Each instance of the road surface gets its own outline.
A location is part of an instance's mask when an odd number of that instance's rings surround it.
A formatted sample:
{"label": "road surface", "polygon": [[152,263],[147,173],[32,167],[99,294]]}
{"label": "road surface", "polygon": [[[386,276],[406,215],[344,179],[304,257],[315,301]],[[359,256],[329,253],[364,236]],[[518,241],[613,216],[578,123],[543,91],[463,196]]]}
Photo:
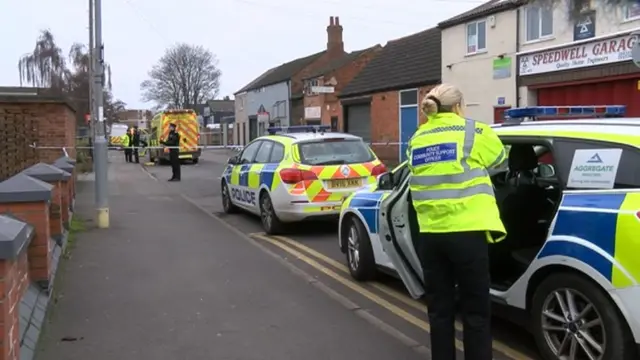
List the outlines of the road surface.
{"label": "road surface", "polygon": [[[220,177],[230,154],[219,151],[205,151],[198,165],[186,164],[182,166],[182,181],[178,183],[168,183],[172,190],[181,194],[202,209],[220,219],[239,231],[250,236],[293,266],[304,271],[369,313],[385,324],[396,337],[404,337],[406,342],[413,345],[418,344],[428,347],[428,334],[429,328],[424,305],[410,298],[399,281],[390,277],[384,277],[376,282],[367,284],[358,283],[351,280],[345,265],[345,257],[337,247],[336,224],[319,223],[296,226],[284,237],[270,237],[264,235],[258,218],[247,214],[225,215],[222,210],[220,190]],[[495,359],[539,359],[532,337],[521,328],[496,317],[494,321]],[[149,166],[145,168],[151,177],[161,182],[170,177],[170,168],[166,166]],[[462,343],[457,343],[458,347],[462,348]],[[458,331],[462,327],[458,323]]]}

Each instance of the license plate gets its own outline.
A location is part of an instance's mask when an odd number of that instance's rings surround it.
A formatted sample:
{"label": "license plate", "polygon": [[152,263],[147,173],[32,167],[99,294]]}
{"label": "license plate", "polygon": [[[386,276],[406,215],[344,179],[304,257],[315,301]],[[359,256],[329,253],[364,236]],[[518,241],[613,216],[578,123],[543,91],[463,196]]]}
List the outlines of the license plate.
{"label": "license plate", "polygon": [[179,155],[179,159],[191,159],[192,157],[192,155]]}
{"label": "license plate", "polygon": [[361,187],[362,185],[362,179],[358,178],[354,178],[356,179],[346,179],[332,180],[328,181],[328,188],[333,189],[339,189],[348,188]]}

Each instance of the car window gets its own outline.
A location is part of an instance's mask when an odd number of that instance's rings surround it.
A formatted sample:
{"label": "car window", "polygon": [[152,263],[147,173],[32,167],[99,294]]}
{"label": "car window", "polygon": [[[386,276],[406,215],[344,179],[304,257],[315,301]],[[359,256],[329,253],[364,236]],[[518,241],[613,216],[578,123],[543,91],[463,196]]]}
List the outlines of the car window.
{"label": "car window", "polygon": [[[640,188],[640,153],[638,149],[613,143],[585,140],[563,139],[556,139],[554,143],[557,166],[557,171],[561,178],[561,181],[567,184],[567,188],[580,189],[609,189]],[[574,157],[577,162],[574,164]]]}
{"label": "car window", "polygon": [[300,143],[298,147],[301,163],[311,165],[333,165],[346,164],[363,163],[373,161],[375,158],[367,145],[362,140],[356,140],[337,138],[329,138],[316,141]]}
{"label": "car window", "polygon": [[255,156],[262,142],[263,141],[257,141],[248,145],[243,151],[240,156],[240,164],[244,164],[253,162]]}
{"label": "car window", "polygon": [[257,153],[254,160],[254,163],[268,163],[269,161],[274,142],[272,141],[262,141],[262,144]]}
{"label": "car window", "polygon": [[277,163],[281,162],[284,156],[284,147],[282,144],[278,143],[274,143],[273,149],[272,149],[269,162],[272,163]]}

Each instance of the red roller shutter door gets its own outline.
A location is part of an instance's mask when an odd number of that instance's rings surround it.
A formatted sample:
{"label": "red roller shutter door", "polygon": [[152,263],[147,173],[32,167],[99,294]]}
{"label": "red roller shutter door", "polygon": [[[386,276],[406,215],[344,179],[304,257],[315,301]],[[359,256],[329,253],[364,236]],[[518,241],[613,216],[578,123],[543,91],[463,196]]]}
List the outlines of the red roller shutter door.
{"label": "red roller shutter door", "polygon": [[538,106],[564,106],[587,105],[627,105],[627,110],[626,115],[630,117],[640,117],[640,91],[638,88],[638,79],[624,79],[612,81],[604,81],[592,83],[544,88],[538,89]]}

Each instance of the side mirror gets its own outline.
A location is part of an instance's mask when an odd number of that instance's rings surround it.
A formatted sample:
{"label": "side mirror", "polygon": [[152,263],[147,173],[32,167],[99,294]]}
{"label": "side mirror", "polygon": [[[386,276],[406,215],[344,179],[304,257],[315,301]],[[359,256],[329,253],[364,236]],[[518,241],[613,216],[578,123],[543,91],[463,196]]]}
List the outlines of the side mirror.
{"label": "side mirror", "polygon": [[392,190],[394,186],[393,181],[393,175],[391,172],[387,172],[382,174],[377,177],[378,190]]}
{"label": "side mirror", "polygon": [[555,176],[556,175],[555,170],[553,166],[548,164],[539,164],[538,169],[538,175],[542,178],[551,178]]}
{"label": "side mirror", "polygon": [[228,164],[230,165],[234,165],[238,164],[238,160],[239,160],[237,155],[235,156],[233,156],[228,159]]}

